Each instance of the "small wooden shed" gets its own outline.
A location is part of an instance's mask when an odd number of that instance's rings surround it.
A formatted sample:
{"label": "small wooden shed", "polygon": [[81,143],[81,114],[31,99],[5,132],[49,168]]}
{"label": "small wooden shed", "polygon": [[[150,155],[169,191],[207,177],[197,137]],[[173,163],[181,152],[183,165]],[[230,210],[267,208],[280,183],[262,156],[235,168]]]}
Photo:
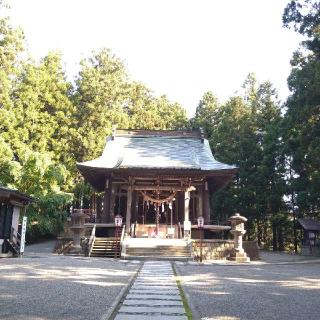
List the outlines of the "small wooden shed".
{"label": "small wooden shed", "polygon": [[31,202],[34,200],[31,197],[14,189],[7,188],[0,185],[0,255],[4,255],[12,253],[17,255],[20,251],[20,243],[19,224],[21,211]]}
{"label": "small wooden shed", "polygon": [[314,219],[306,218],[302,218],[297,220],[303,232],[301,247],[301,253],[305,255],[313,255],[320,256],[320,221]]}

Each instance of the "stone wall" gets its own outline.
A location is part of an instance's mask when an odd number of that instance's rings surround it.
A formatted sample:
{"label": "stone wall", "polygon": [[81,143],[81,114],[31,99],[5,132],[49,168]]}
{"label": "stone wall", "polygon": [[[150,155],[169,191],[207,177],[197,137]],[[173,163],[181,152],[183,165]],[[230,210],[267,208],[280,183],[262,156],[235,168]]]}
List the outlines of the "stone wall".
{"label": "stone wall", "polygon": [[[206,239],[202,243],[202,256],[203,260],[225,260],[229,257],[231,252],[234,247],[234,243],[232,240]],[[255,241],[243,241],[243,247],[245,251],[250,258],[250,260],[259,260],[259,254],[257,245]],[[192,245],[194,257],[197,260],[199,260],[200,254],[200,240],[192,240]]]}
{"label": "stone wall", "polygon": [[[230,256],[231,251],[234,247],[234,242],[230,240],[209,239],[205,239],[202,243],[202,259],[205,260],[224,260],[229,256]],[[198,240],[193,240],[192,245],[194,257],[197,260],[199,260],[200,254],[200,241]]]}

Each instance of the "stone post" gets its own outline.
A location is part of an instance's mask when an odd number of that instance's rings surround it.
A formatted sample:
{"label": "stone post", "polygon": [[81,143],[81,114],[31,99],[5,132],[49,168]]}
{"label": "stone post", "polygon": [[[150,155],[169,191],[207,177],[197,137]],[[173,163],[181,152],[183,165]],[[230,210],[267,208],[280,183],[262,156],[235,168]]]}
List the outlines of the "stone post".
{"label": "stone post", "polygon": [[244,224],[247,220],[246,218],[242,216],[238,213],[236,213],[236,214],[229,218],[229,220],[231,223],[231,234],[233,234],[234,238],[234,248],[229,258],[228,259],[233,261],[240,262],[248,262],[251,260],[250,259],[246,254],[242,246],[242,238],[246,231],[244,228]]}

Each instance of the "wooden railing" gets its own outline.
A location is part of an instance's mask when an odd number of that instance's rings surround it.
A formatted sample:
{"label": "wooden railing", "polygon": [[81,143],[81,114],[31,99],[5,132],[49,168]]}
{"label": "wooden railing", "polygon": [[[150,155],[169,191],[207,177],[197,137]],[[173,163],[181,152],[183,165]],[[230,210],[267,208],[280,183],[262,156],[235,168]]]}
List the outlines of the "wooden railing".
{"label": "wooden railing", "polygon": [[125,224],[122,228],[122,230],[120,239],[120,243],[121,245],[124,239],[125,231]]}
{"label": "wooden railing", "polygon": [[94,243],[96,236],[95,238],[96,228],[96,224],[94,224],[89,240],[88,245],[88,255],[90,258],[90,254],[91,255]]}
{"label": "wooden railing", "polygon": [[12,227],[11,226],[11,230],[10,239],[7,239],[7,242],[10,248],[11,248],[10,251],[12,251],[13,254],[18,255],[20,254],[21,240],[20,241],[21,237],[22,236],[18,233],[19,232]]}
{"label": "wooden railing", "polygon": [[52,252],[59,254],[64,254],[68,252],[73,244],[73,239],[71,238],[58,238],[54,248],[54,251]]}
{"label": "wooden railing", "polygon": [[120,239],[119,244],[119,249],[118,247],[119,253],[119,258],[121,258],[123,246],[122,245],[124,240],[125,234],[125,228],[126,230],[125,224],[122,228]]}
{"label": "wooden railing", "polygon": [[11,227],[11,236],[10,240],[13,241],[20,249],[21,243],[21,236],[18,231],[13,228],[15,227]]}

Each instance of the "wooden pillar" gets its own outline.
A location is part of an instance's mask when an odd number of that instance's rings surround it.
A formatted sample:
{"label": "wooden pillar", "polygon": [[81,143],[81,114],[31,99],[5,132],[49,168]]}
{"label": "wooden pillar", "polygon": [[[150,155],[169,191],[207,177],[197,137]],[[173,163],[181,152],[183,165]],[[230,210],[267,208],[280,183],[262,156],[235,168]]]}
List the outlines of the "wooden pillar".
{"label": "wooden pillar", "polygon": [[175,197],[175,202],[174,200],[175,207],[175,211],[174,218],[175,224],[178,224],[179,220],[179,193],[177,193]]}
{"label": "wooden pillar", "polygon": [[115,200],[116,194],[115,185],[113,184],[111,184],[111,193],[110,204],[110,208],[109,212],[110,220],[112,221],[114,220],[115,212],[114,208],[115,206]]}
{"label": "wooden pillar", "polygon": [[184,219],[184,209],[185,205],[184,196],[184,192],[178,192],[178,221],[181,223],[183,223]]}
{"label": "wooden pillar", "polygon": [[197,214],[197,218],[201,216],[203,217],[204,216],[203,207],[203,188],[204,187],[200,186],[197,193],[198,201],[198,207]]}
{"label": "wooden pillar", "polygon": [[190,192],[188,191],[187,190],[184,194],[184,237],[190,237],[191,233],[191,224],[189,214],[189,208],[190,196]]}
{"label": "wooden pillar", "polygon": [[103,202],[100,195],[97,195],[96,198],[96,207],[97,213],[96,222],[101,222],[102,216],[102,207],[103,203],[101,202]]}
{"label": "wooden pillar", "polygon": [[204,185],[203,196],[203,212],[204,222],[205,224],[209,224],[210,222],[210,198],[208,186],[208,182],[206,181]]}
{"label": "wooden pillar", "polygon": [[132,194],[132,200],[131,211],[131,215],[133,222],[136,222],[138,219],[138,214],[137,216],[138,210],[138,195],[137,191],[133,191]]}
{"label": "wooden pillar", "polygon": [[110,207],[111,189],[111,182],[109,178],[106,178],[105,185],[105,190],[103,202],[103,213],[100,221],[104,223],[111,222],[110,215]]}
{"label": "wooden pillar", "polygon": [[127,202],[126,219],[126,232],[128,236],[130,234],[131,222],[131,215],[132,197],[132,190],[131,186],[128,186],[127,197]]}

